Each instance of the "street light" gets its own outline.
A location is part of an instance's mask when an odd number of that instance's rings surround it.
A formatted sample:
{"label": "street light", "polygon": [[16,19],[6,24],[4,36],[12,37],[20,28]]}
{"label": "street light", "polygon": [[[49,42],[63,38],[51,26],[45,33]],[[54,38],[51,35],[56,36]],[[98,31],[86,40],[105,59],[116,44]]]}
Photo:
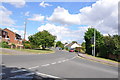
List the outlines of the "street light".
{"label": "street light", "polygon": [[25,40],[26,34],[26,30],[27,20],[26,18],[24,24],[25,25],[24,30],[24,42]]}
{"label": "street light", "polygon": [[94,57],[95,55],[95,49],[96,45],[95,47],[96,43],[96,33],[95,26],[96,28],[99,24],[103,23],[103,20],[99,21],[99,22],[96,26],[95,24],[94,31],[94,43],[93,48],[94,46],[94,52],[92,48],[92,53]]}

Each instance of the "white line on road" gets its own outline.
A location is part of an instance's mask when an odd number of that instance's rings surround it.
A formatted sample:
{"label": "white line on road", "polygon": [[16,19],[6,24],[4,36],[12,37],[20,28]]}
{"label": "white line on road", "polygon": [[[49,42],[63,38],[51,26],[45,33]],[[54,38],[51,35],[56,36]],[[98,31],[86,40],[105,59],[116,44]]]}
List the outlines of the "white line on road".
{"label": "white line on road", "polygon": [[52,64],[56,64],[56,62],[52,62],[54,63],[50,63]]}
{"label": "white line on road", "polygon": [[65,60],[61,61],[63,62],[67,61]]}
{"label": "white line on road", "polygon": [[36,74],[47,77],[54,78],[61,78],[59,77],[54,76],[46,74],[45,74],[38,72],[36,72]]}
{"label": "white line on road", "polygon": [[58,61],[58,63],[61,63],[61,61]]}
{"label": "white line on road", "polygon": [[44,65],[40,65],[43,66],[49,66],[51,64],[46,64]]}
{"label": "white line on road", "polygon": [[40,66],[37,66],[33,67],[27,68],[30,69],[38,68]]}
{"label": "white line on road", "polygon": [[67,62],[69,59],[66,59]]}

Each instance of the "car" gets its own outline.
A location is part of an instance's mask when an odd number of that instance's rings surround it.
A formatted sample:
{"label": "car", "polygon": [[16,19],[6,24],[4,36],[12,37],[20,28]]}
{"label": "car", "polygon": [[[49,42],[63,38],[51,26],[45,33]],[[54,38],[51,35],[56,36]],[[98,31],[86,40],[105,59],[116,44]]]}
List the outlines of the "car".
{"label": "car", "polygon": [[69,52],[74,52],[74,49],[70,49]]}

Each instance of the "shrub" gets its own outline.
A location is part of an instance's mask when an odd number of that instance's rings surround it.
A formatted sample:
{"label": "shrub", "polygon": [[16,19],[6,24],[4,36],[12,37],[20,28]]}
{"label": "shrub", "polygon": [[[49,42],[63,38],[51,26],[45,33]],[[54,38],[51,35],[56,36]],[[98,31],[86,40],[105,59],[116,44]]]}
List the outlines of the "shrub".
{"label": "shrub", "polygon": [[3,41],[3,42],[0,43],[0,47],[5,48],[9,48],[8,42]]}

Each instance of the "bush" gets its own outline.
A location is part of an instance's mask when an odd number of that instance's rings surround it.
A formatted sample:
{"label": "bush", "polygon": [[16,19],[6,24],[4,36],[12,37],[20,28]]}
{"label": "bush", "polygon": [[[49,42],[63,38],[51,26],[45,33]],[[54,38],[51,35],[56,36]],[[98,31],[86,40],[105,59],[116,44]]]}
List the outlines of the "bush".
{"label": "bush", "polygon": [[0,43],[0,47],[5,48],[9,48],[8,42],[3,41],[3,42]]}
{"label": "bush", "polygon": [[30,42],[26,41],[24,43],[24,48],[29,49],[31,48],[31,46]]}

